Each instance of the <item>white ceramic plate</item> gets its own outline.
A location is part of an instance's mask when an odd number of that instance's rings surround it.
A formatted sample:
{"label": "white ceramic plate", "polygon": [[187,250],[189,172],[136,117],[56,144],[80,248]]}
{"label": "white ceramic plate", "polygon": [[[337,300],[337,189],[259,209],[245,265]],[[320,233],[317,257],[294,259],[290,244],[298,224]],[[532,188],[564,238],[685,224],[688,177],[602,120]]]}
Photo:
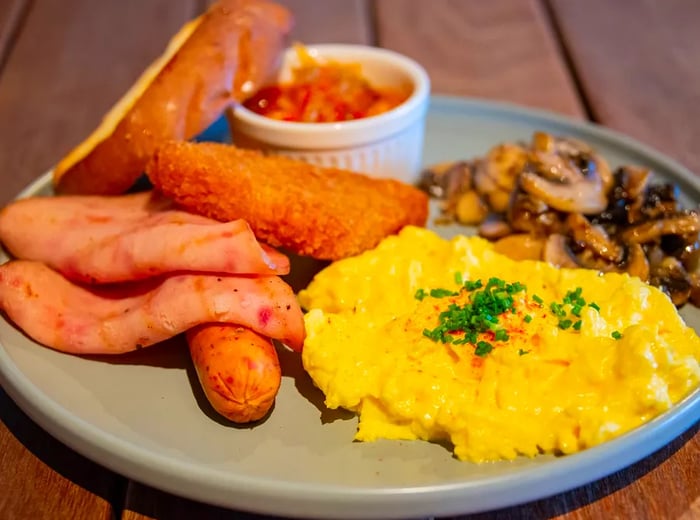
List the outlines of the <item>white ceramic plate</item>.
{"label": "white ceramic plate", "polygon": [[[372,518],[437,516],[490,510],[550,496],[601,478],[654,452],[694,424],[700,415],[700,390],[665,414],[625,436],[579,454],[557,458],[549,456],[480,465],[456,461],[446,447],[425,442],[383,441],[365,444],[352,442],[357,420],[349,414],[325,410],[320,392],[314,389],[295,354],[283,355],[284,378],[274,411],[265,422],[254,427],[236,427],[218,420],[201,394],[183,342],[175,341],[121,357],[87,359],[58,353],[34,343],[4,320],[0,321],[0,377],[5,390],[31,418],[71,448],[123,475],[175,494],[231,508],[284,516],[327,518],[338,517]],[[700,183],[691,173],[667,158],[631,140],[603,129],[537,111],[486,102],[434,97],[427,121],[425,163],[472,157],[503,141],[529,138],[535,129],[581,138],[600,151],[613,164],[632,163],[650,166],[661,176],[678,182],[686,195],[685,203],[695,205],[700,199]],[[46,174],[22,194],[49,194],[50,178]],[[687,306],[682,313],[693,327],[700,331],[700,311]]]}

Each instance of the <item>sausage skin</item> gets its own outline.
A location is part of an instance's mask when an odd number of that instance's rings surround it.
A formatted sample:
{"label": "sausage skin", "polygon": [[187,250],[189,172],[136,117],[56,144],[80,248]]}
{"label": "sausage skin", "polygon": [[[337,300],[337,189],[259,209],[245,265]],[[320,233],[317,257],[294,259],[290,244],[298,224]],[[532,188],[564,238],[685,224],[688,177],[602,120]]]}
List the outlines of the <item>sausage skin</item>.
{"label": "sausage skin", "polygon": [[239,325],[214,323],[200,325],[187,331],[186,336],[194,366],[205,394],[210,403],[219,414],[236,423],[245,423],[255,421],[264,417],[272,407],[281,383],[281,368],[275,347],[270,339]]}

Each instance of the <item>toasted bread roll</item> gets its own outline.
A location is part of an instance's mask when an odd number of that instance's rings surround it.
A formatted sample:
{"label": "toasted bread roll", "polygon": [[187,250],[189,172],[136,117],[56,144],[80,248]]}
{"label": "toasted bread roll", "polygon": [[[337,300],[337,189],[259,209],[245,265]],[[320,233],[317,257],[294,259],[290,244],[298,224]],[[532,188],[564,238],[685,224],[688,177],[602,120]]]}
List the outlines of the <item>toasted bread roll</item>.
{"label": "toasted bread roll", "polygon": [[266,0],[220,0],[202,15],[186,24],[171,40],[164,53],[151,64],[132,87],[105,116],[96,130],[59,162],[54,171],[54,185],[57,193],[118,194],[130,188],[142,173],[144,165],[158,144],[165,139],[189,139],[208,127],[228,105],[249,95],[265,81],[275,67],[291,25],[291,15],[285,8]]}
{"label": "toasted bread roll", "polygon": [[243,423],[259,420],[267,414],[274,402],[281,383],[281,370],[277,353],[274,346],[270,340],[244,327],[227,324],[204,324],[189,330],[186,335],[194,366],[205,394],[210,403],[219,414],[234,422]]}

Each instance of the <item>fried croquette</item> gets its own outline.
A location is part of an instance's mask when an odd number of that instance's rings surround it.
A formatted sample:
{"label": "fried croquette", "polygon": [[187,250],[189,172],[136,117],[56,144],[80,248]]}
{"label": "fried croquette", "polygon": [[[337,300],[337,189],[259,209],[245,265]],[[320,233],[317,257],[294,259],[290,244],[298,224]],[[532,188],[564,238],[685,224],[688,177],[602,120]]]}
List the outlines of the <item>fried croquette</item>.
{"label": "fried croquette", "polygon": [[275,247],[281,247],[296,254],[323,260],[335,260],[358,254],[375,246],[386,236],[396,233],[406,225],[424,226],[428,215],[428,198],[423,192],[413,186],[389,179],[377,179],[345,170],[315,166],[299,160],[274,156],[266,156],[259,152],[217,143],[173,142],[160,146],[146,167],[146,173],[155,187],[188,211],[224,221],[242,218],[248,221],[257,238]]}

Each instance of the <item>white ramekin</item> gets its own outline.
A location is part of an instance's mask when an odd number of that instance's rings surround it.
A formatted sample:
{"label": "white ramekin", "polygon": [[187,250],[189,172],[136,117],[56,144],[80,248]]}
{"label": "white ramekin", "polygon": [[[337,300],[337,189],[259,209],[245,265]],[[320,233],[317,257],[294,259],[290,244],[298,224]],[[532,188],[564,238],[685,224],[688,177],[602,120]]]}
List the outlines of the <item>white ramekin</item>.
{"label": "white ramekin", "polygon": [[[416,183],[421,170],[425,119],[430,95],[430,80],[424,68],[411,59],[392,51],[369,46],[337,44],[308,45],[307,50],[312,56],[322,59],[327,58],[339,62],[361,63],[362,73],[373,86],[388,88],[410,85],[412,92],[407,100],[393,109],[380,115],[350,121],[323,123],[308,123],[279,121],[259,115],[241,106],[237,106],[228,113],[233,143],[241,147],[259,149],[271,154],[279,154],[301,159],[322,166],[336,167],[360,172],[376,177],[392,178],[411,183]],[[277,81],[289,80],[291,69],[298,64],[296,51],[292,47],[285,52]]]}

